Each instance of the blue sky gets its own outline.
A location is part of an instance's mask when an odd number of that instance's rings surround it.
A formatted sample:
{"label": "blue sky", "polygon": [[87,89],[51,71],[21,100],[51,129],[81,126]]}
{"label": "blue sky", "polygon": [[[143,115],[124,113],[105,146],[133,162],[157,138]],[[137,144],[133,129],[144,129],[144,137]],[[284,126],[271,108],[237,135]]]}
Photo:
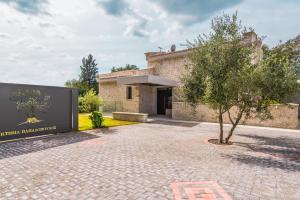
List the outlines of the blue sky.
{"label": "blue sky", "polygon": [[271,46],[278,44],[279,40],[285,41],[295,37],[300,34],[300,0],[294,0],[153,0],[24,0],[0,0],[0,82],[11,82],[62,86],[67,79],[77,78],[82,57],[92,53],[96,58],[100,72],[109,72],[112,66],[121,66],[127,64],[136,64],[142,68],[146,67],[146,63],[144,53],[150,51],[157,51],[160,45],[165,51],[170,48],[171,44],[176,44],[179,49],[187,40],[191,40],[201,33],[208,33],[210,29],[210,22],[212,18],[225,12],[230,14],[237,11],[244,25],[253,27],[260,36],[267,36],[263,42]]}

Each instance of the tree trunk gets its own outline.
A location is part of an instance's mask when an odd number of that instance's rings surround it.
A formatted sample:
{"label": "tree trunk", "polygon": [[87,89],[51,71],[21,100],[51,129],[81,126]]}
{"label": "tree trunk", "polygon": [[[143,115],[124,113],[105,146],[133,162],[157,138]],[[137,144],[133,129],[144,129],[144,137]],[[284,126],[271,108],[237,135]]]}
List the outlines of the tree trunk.
{"label": "tree trunk", "polygon": [[223,142],[223,116],[221,110],[221,108],[219,108],[219,120],[220,128],[219,143],[222,144]]}
{"label": "tree trunk", "polygon": [[232,136],[235,129],[239,123],[239,122],[241,119],[243,115],[244,110],[242,110],[239,114],[237,119],[236,120],[233,124],[230,130],[228,135],[225,139],[225,143],[228,144],[230,139]]}
{"label": "tree trunk", "polygon": [[238,124],[234,124],[230,130],[228,135],[225,139],[225,143],[228,144],[230,139],[232,136],[235,129],[237,125]]}

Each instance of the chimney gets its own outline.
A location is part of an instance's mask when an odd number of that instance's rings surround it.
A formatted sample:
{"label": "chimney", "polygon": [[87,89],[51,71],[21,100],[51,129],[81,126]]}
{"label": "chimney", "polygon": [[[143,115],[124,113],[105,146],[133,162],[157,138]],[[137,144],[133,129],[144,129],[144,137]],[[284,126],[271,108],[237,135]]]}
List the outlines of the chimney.
{"label": "chimney", "polygon": [[174,44],[172,44],[171,49],[170,48],[171,52],[175,52],[176,50],[176,45]]}
{"label": "chimney", "polygon": [[248,44],[252,44],[258,41],[260,39],[256,36],[258,35],[254,32],[252,32],[254,31],[248,32],[244,33],[244,37],[243,41],[244,39],[244,43]]}

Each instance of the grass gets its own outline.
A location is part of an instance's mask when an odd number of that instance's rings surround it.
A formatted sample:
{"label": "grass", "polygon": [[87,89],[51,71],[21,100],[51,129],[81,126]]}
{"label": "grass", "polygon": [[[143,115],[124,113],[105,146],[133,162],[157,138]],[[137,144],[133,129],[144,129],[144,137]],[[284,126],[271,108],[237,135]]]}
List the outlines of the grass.
{"label": "grass", "polygon": [[[133,122],[125,121],[115,120],[111,118],[107,117],[104,117],[103,127],[111,127],[127,125],[138,124],[138,122]],[[79,130],[81,131],[94,129],[92,127],[92,123],[90,119],[89,118],[89,114],[79,114]]]}

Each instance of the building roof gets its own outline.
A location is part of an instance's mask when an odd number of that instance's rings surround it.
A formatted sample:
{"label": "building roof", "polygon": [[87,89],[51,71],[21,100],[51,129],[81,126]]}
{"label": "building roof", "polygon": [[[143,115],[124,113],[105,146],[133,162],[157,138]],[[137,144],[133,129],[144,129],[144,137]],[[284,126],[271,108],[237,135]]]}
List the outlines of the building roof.
{"label": "building roof", "polygon": [[[189,48],[187,49],[175,51],[161,52],[149,52],[145,53],[146,59],[149,62],[157,61],[161,60],[166,59],[185,57],[194,49],[191,48]],[[248,32],[244,33],[244,37],[243,40],[246,45],[254,44],[258,47],[261,47],[262,43],[261,39],[260,39],[254,31],[250,31],[252,32]]]}
{"label": "building roof", "polygon": [[144,75],[142,76],[135,76],[119,77],[117,78],[117,82],[118,84],[129,85],[143,85],[160,86],[166,86],[175,87],[178,85],[176,81],[159,76],[151,75]]}
{"label": "building roof", "polygon": [[183,49],[185,50],[180,50],[172,52],[149,52],[145,53],[146,59],[148,62],[161,60],[164,59],[174,58],[181,57],[186,57],[188,54],[193,49]]}
{"label": "building roof", "polygon": [[[150,75],[154,75],[155,73],[155,69],[148,67],[147,69],[137,70],[129,70],[117,72],[102,74],[98,74],[97,77],[98,82],[105,82],[116,81],[118,77],[137,76]],[[160,52],[147,52],[145,53],[146,59],[149,63],[163,60],[167,59],[184,58],[194,49],[190,48],[189,48],[187,49],[180,50],[176,51]],[[261,40],[257,35],[255,32],[248,32],[244,34],[244,40],[245,44],[254,44],[258,47],[261,48],[261,44],[262,44]]]}
{"label": "building roof", "polygon": [[146,68],[148,69],[132,70],[127,70],[115,72],[102,74],[98,74],[97,77],[97,81],[100,82],[105,82],[116,81],[116,78],[119,77],[133,76],[150,75],[154,74],[154,69],[152,68]]}

